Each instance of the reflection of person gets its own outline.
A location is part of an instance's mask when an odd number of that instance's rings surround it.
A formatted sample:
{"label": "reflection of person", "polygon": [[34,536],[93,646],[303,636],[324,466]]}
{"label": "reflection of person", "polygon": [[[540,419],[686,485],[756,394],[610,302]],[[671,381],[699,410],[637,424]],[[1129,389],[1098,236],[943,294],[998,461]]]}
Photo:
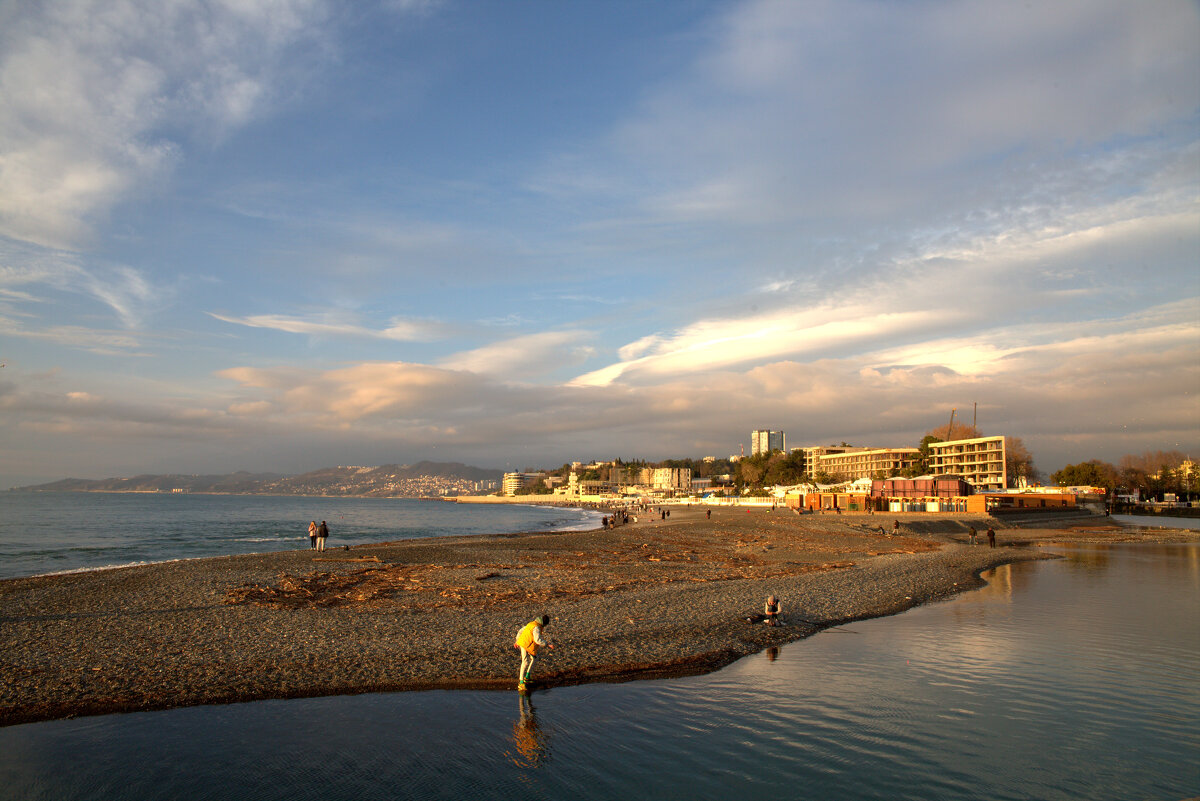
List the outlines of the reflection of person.
{"label": "reflection of person", "polygon": [[322,521],[317,529],[316,546],[316,551],[324,551],[327,537],[328,537],[328,528],[326,522]]}
{"label": "reflection of person", "polygon": [[521,664],[520,668],[518,690],[524,690],[530,674],[538,648],[542,646],[553,649],[553,646],[544,641],[542,637],[542,630],[550,623],[550,617],[546,615],[542,616],[528,623],[519,631],[514,646],[521,651]]}
{"label": "reflection of person", "polygon": [[765,620],[764,621],[767,625],[774,626],[778,625],[777,619],[781,609],[781,604],[778,598],[771,594],[767,599],[765,604],[764,611]]}
{"label": "reflection of person", "polygon": [[516,751],[511,757],[511,761],[519,767],[536,768],[548,757],[548,748],[545,737],[538,723],[531,698],[523,693],[520,697],[520,717],[513,727],[513,740]]}
{"label": "reflection of person", "polygon": [[318,527],[315,520],[310,522],[308,529],[310,540],[310,549],[316,549],[316,540]]}

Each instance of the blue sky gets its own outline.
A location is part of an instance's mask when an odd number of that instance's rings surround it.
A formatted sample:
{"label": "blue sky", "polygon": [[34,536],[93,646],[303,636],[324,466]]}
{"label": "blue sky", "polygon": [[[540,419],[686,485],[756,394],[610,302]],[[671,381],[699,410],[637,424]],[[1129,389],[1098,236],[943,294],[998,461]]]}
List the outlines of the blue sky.
{"label": "blue sky", "polygon": [[1053,2],[1028,5],[943,2],[409,2],[63,0],[0,3],[0,363],[0,487],[46,480],[153,472],[302,471],[328,465],[451,460],[511,470],[578,459],[731,455],[759,428],[785,429],[791,446],[837,442],[902,447],[977,403],[981,430],[1022,437],[1040,468],[1164,448],[1200,455],[1200,11],[1195,2]]}

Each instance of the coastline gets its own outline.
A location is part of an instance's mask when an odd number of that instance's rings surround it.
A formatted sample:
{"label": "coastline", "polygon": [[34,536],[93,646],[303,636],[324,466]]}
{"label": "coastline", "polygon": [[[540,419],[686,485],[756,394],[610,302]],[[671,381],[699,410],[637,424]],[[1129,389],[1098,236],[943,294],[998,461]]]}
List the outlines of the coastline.
{"label": "coastline", "polygon": [[[739,509],[700,510],[675,507],[666,522],[657,516],[614,530],[433,538],[315,553],[304,550],[199,559],[0,581],[0,663],[9,679],[0,693],[0,725],[95,714],[267,699],[441,688],[514,689],[517,664],[512,639],[521,624],[545,612],[555,619],[546,632],[557,648],[537,660],[534,688],[692,674],[713,670],[751,653],[806,637],[829,626],[886,615],[981,585],[980,572],[1001,564],[1051,557],[1032,545],[1055,542],[1195,541],[1196,532],[1132,531],[1104,523],[1068,529],[1008,529],[984,516],[899,516],[903,534],[892,539],[869,530],[894,516],[834,517]],[[774,628],[745,622],[772,592],[783,599],[785,626]],[[996,525],[1002,548],[963,545],[967,526]]]}

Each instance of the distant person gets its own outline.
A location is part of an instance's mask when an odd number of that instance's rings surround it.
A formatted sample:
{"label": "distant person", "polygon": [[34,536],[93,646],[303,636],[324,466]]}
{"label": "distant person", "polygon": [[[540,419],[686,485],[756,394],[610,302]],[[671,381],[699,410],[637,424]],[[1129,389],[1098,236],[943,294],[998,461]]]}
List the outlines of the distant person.
{"label": "distant person", "polygon": [[770,626],[778,626],[778,616],[781,612],[781,604],[778,598],[773,594],[767,597],[764,610],[765,623]]}
{"label": "distant person", "polygon": [[542,646],[553,649],[553,645],[547,643],[542,636],[542,631],[550,623],[550,616],[542,615],[524,626],[518,633],[514,645],[521,653],[521,662],[519,676],[518,691],[525,691],[527,682],[531,671],[538,648]]}
{"label": "distant person", "polygon": [[973,546],[976,544],[977,531],[973,526],[969,528],[969,544]]}
{"label": "distant person", "polygon": [[898,520],[894,520],[893,531],[893,535],[898,535],[900,530],[900,524]]}
{"label": "distant person", "polygon": [[712,511],[713,510],[710,509],[706,510],[706,519],[711,519]]}
{"label": "distant person", "polygon": [[991,527],[987,531],[987,535],[989,543],[989,548],[996,548],[996,536],[994,531]]}
{"label": "distant person", "polygon": [[322,521],[318,527],[316,541],[316,550],[320,552],[324,551],[326,542],[328,535],[328,528],[326,522]]}
{"label": "distant person", "polygon": [[310,549],[315,550],[316,548],[316,542],[318,530],[318,526],[315,520],[310,522],[308,529],[310,540]]}

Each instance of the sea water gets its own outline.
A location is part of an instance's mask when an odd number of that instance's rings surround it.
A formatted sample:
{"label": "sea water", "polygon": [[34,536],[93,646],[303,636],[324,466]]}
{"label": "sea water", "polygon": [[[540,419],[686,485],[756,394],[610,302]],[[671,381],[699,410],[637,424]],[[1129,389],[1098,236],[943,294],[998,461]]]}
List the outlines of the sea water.
{"label": "sea water", "polygon": [[458,504],[434,500],[295,497],[146,493],[0,492],[0,578],[5,578],[178,559],[309,548],[308,522],[326,520],[330,533],[327,547],[426,537],[598,528],[601,514],[587,510],[529,505],[487,504]]}
{"label": "sea water", "polygon": [[1062,560],[1007,565],[984,574],[987,587],[896,616],[853,623],[747,658],[708,676],[551,689],[523,699],[514,692],[443,691],[259,702],[56,721],[0,728],[0,797],[31,799],[356,799],[789,799],[1182,799],[1200,795],[1200,544],[1083,545],[1056,549]]}

